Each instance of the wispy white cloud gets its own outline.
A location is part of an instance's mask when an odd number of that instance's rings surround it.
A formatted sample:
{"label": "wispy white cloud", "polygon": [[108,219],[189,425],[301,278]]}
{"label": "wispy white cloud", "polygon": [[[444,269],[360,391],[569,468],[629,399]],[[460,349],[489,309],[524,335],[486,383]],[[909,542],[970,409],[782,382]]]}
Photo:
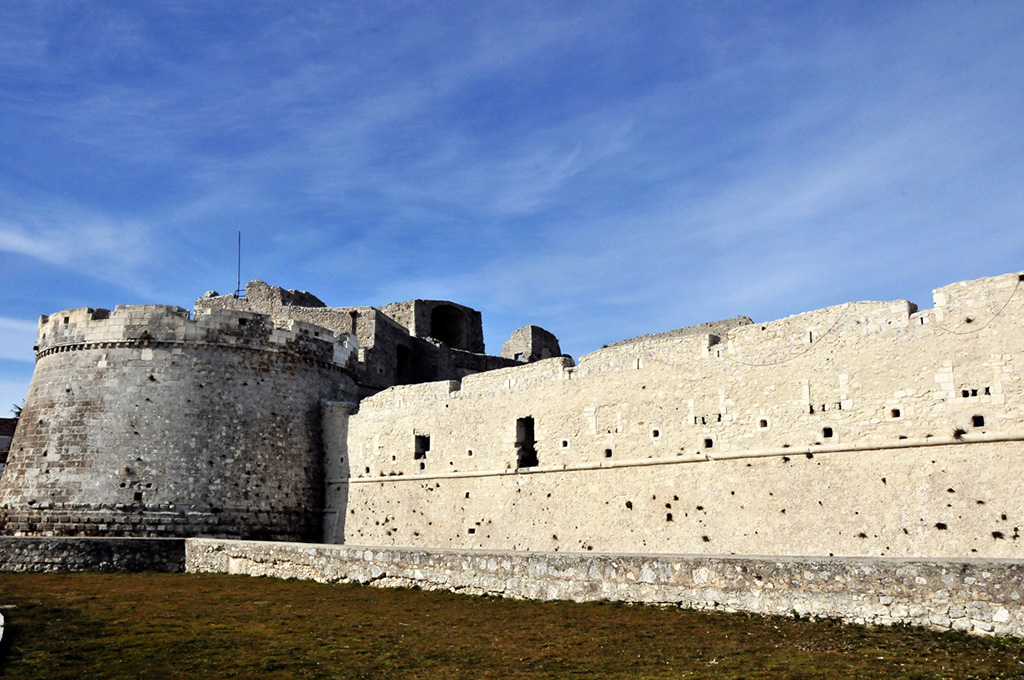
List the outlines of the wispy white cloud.
{"label": "wispy white cloud", "polygon": [[122,219],[99,215],[87,209],[51,206],[45,209],[20,211],[7,209],[0,211],[0,251],[25,255],[48,264],[122,286],[149,290],[153,282],[145,280],[145,268],[153,262],[154,251],[150,225],[134,219]]}

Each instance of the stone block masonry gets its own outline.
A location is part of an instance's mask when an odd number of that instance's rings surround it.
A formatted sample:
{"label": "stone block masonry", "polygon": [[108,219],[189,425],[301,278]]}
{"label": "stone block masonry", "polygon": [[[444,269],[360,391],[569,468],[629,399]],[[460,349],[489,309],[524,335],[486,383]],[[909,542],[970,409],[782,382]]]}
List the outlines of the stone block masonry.
{"label": "stone block masonry", "polygon": [[742,319],[614,344],[573,362],[560,358],[468,376],[458,381],[395,387],[360,401],[357,413],[329,416],[346,420],[343,439],[328,442],[327,542],[426,548],[624,553],[739,554],[1024,558],[1024,479],[1016,471],[1024,454],[1024,373],[1015,368],[1024,354],[1024,285],[1017,273],[947,286],[935,291],[935,309],[920,311],[908,301],[850,303],[761,324],[744,323]]}
{"label": "stone block masonry", "polygon": [[6,534],[54,536],[213,536],[282,539],[311,539],[320,532],[323,486],[320,399],[342,399],[355,393],[347,365],[355,344],[349,337],[300,321],[277,322],[254,313],[215,309],[191,319],[186,311],[172,306],[120,306],[114,310],[76,309],[41,317],[36,368],[6,469],[0,480],[0,526]]}
{"label": "stone block masonry", "polygon": [[160,572],[175,573],[184,571],[185,553],[185,539],[175,538],[96,538],[74,537],[20,537],[0,536],[0,572],[62,572],[95,571]]}
{"label": "stone block masonry", "polygon": [[883,625],[906,624],[983,634],[1022,636],[1024,627],[1024,562],[1007,560],[788,557],[696,555],[647,555],[414,549],[196,539],[186,541],[186,571],[193,573],[208,572],[316,580],[320,582],[356,582],[382,587],[407,587],[540,600],[609,600],[772,615],[798,615],[840,619],[846,622]]}

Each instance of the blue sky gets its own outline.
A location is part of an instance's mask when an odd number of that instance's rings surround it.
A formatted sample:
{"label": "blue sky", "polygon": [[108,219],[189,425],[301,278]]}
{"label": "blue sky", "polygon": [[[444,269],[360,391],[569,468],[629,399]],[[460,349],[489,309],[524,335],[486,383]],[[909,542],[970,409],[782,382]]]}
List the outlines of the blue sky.
{"label": "blue sky", "polygon": [[243,277],[311,291],[332,305],[378,305],[417,297],[451,299],[483,311],[488,350],[496,353],[513,329],[532,322],[550,329],[574,357],[627,337],[745,313],[759,322],[850,300],[907,298],[931,307],[931,289],[956,281],[1024,269],[1024,7],[1021,2],[337,2],[7,2],[0,6],[0,413],[23,398],[30,377],[36,317],[71,307],[142,303],[189,305],[206,290],[234,290],[236,233],[243,231]]}

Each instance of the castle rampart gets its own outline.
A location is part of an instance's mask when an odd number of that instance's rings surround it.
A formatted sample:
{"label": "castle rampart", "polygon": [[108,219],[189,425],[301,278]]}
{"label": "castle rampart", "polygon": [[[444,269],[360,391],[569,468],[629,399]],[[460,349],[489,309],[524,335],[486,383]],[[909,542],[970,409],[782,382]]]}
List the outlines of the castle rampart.
{"label": "castle rampart", "polygon": [[357,337],[359,349],[351,368],[361,398],[396,384],[408,384],[445,379],[458,379],[474,373],[516,364],[514,360],[485,354],[480,312],[448,301],[420,300],[389,304],[380,309],[372,307],[328,307],[312,294],[303,291],[287,290],[256,280],[247,283],[245,298],[211,292],[196,300],[196,312],[221,309],[255,312],[277,320],[299,320],[330,329],[339,334],[351,334]]}
{"label": "castle rampart", "polygon": [[119,305],[115,310],[71,309],[40,318],[36,368],[0,487],[0,522],[7,534],[137,536],[201,535],[295,539],[314,537],[319,531],[324,484],[319,400],[351,397],[356,390],[347,365],[355,347],[354,338],[298,321],[273,322],[269,317],[247,312],[212,310],[193,319],[180,307]]}
{"label": "castle rampart", "polygon": [[1024,485],[1013,473],[1024,450],[1024,393],[1014,362],[1024,348],[1020,325],[1024,303],[1018,274],[943,287],[935,292],[935,309],[920,312],[907,301],[849,303],[764,324],[738,325],[721,334],[653,336],[611,346],[581,358],[578,367],[561,358],[469,376],[458,381],[392,388],[363,401],[349,422],[345,450],[349,478],[331,478],[329,498],[344,496],[346,519],[327,540],[365,544],[457,548],[617,552],[1020,557]]}

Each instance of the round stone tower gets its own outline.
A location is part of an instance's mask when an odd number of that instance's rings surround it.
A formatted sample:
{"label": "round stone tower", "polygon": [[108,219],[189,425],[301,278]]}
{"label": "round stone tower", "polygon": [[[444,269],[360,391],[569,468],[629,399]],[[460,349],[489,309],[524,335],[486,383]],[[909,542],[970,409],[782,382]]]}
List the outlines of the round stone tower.
{"label": "round stone tower", "polygon": [[352,337],[298,321],[273,322],[269,316],[213,308],[191,320],[187,311],[176,306],[119,306],[113,311],[81,308],[40,317],[35,370],[0,485],[0,533],[21,535],[206,536],[284,540],[318,540],[323,502],[323,478],[320,400],[348,400],[356,393],[347,365],[356,343]]}

